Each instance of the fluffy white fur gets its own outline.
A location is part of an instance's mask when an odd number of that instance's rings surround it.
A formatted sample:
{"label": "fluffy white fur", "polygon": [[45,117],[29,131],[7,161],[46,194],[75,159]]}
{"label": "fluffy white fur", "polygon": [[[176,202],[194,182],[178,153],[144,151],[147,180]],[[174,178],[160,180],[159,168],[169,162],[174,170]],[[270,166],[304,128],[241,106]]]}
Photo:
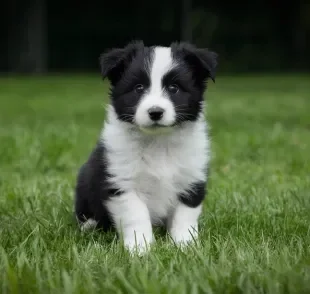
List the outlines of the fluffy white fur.
{"label": "fluffy white fur", "polygon": [[201,206],[194,208],[187,207],[178,201],[177,194],[189,188],[191,184],[205,179],[206,165],[209,159],[209,142],[207,138],[207,127],[203,115],[195,122],[189,122],[181,128],[168,135],[164,134],[150,137],[132,128],[127,124],[118,120],[112,106],[108,110],[108,119],[102,131],[101,137],[107,150],[108,171],[115,176],[110,181],[122,189],[131,192],[111,199],[108,204],[108,208],[113,217],[119,232],[123,236],[125,244],[130,250],[134,250],[135,240],[140,251],[144,252],[153,240],[152,225],[160,224],[160,219],[167,218],[170,225],[168,229],[175,242],[179,243],[191,241],[193,236],[197,236],[198,220],[201,210]]}

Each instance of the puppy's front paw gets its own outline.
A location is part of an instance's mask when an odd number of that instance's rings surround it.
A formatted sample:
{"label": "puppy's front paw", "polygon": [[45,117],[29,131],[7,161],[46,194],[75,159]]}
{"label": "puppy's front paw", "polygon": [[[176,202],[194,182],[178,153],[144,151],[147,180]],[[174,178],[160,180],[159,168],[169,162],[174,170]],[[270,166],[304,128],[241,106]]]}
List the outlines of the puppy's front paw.
{"label": "puppy's front paw", "polygon": [[152,241],[147,239],[142,235],[138,235],[138,236],[130,238],[126,238],[124,241],[124,245],[131,255],[136,255],[141,256],[147,253],[150,249],[150,248]]}
{"label": "puppy's front paw", "polygon": [[188,245],[195,244],[195,243],[198,238],[198,227],[196,226],[194,227],[185,228],[173,229],[170,233],[172,238],[175,244],[182,248],[184,248],[188,246]]}
{"label": "puppy's front paw", "polygon": [[175,243],[183,248],[191,244],[196,244],[196,240],[198,237],[198,218],[201,212],[202,205],[196,206],[198,207],[193,208],[181,203],[179,203],[171,217],[168,221],[168,226],[169,232],[174,242]]}

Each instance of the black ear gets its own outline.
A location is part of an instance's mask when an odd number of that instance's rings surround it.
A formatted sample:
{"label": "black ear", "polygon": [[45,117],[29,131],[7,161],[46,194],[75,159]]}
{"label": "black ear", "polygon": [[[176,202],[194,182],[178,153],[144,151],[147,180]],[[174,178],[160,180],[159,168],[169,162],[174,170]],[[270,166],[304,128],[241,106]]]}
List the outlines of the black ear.
{"label": "black ear", "polygon": [[108,78],[113,86],[117,83],[128,66],[139,49],[144,47],[143,41],[133,41],[123,48],[117,48],[109,50],[101,54],[99,58],[101,73],[103,79]]}
{"label": "black ear", "polygon": [[177,53],[193,70],[197,78],[201,82],[205,82],[209,77],[214,83],[215,81],[216,71],[218,62],[217,64],[218,53],[213,52],[206,48],[198,48],[191,44],[186,42],[179,43],[174,43],[172,46]]}

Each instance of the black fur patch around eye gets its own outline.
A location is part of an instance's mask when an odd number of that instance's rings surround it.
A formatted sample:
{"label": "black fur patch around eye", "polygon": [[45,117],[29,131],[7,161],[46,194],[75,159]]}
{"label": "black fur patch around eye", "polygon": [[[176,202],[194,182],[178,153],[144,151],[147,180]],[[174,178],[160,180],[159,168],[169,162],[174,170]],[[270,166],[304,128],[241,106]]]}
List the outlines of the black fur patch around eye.
{"label": "black fur patch around eye", "polygon": [[116,99],[117,99],[118,96],[123,95],[130,92],[134,90],[135,85],[140,84],[141,84],[146,88],[144,89],[148,89],[150,85],[150,79],[148,73],[144,70],[140,68],[129,68],[123,78],[119,83],[117,87],[112,89],[112,94],[111,96]]}
{"label": "black fur patch around eye", "polygon": [[193,86],[191,73],[187,69],[183,67],[183,68],[179,66],[171,70],[164,75],[162,79],[162,84],[163,88],[165,88],[172,84],[176,84],[180,87],[182,91],[189,92],[192,90]]}
{"label": "black fur patch around eye", "polygon": [[[120,80],[111,88],[111,92],[110,96],[116,113],[119,119],[125,122],[133,123],[135,114],[136,108],[141,98],[144,94],[149,89],[151,82],[150,80],[149,67],[153,52],[150,48],[143,47],[144,49],[136,52],[135,56],[127,67]],[[144,87],[144,92],[138,93],[135,90],[135,86],[141,83]]]}
{"label": "black fur patch around eye", "polygon": [[[163,77],[162,82],[162,86],[165,91],[174,105],[175,110],[176,114],[176,123],[180,123],[186,121],[195,121],[199,116],[201,109],[203,98],[203,94],[200,87],[198,87],[193,78],[193,74],[186,64],[179,63],[181,64],[171,70]],[[167,90],[169,85],[175,84],[179,87],[179,91],[175,93],[170,93]]]}

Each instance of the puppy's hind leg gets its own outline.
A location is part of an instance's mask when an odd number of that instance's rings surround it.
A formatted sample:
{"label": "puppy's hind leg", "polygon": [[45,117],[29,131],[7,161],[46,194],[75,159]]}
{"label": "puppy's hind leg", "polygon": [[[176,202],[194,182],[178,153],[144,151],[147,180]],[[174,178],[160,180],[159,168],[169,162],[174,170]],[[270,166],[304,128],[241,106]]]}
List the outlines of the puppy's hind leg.
{"label": "puppy's hind leg", "polygon": [[93,215],[89,206],[87,195],[89,196],[90,191],[89,191],[87,183],[86,170],[86,165],[83,165],[80,170],[79,172],[78,179],[75,191],[75,217],[82,232],[83,231],[84,231],[96,228],[98,222],[94,219]]}

